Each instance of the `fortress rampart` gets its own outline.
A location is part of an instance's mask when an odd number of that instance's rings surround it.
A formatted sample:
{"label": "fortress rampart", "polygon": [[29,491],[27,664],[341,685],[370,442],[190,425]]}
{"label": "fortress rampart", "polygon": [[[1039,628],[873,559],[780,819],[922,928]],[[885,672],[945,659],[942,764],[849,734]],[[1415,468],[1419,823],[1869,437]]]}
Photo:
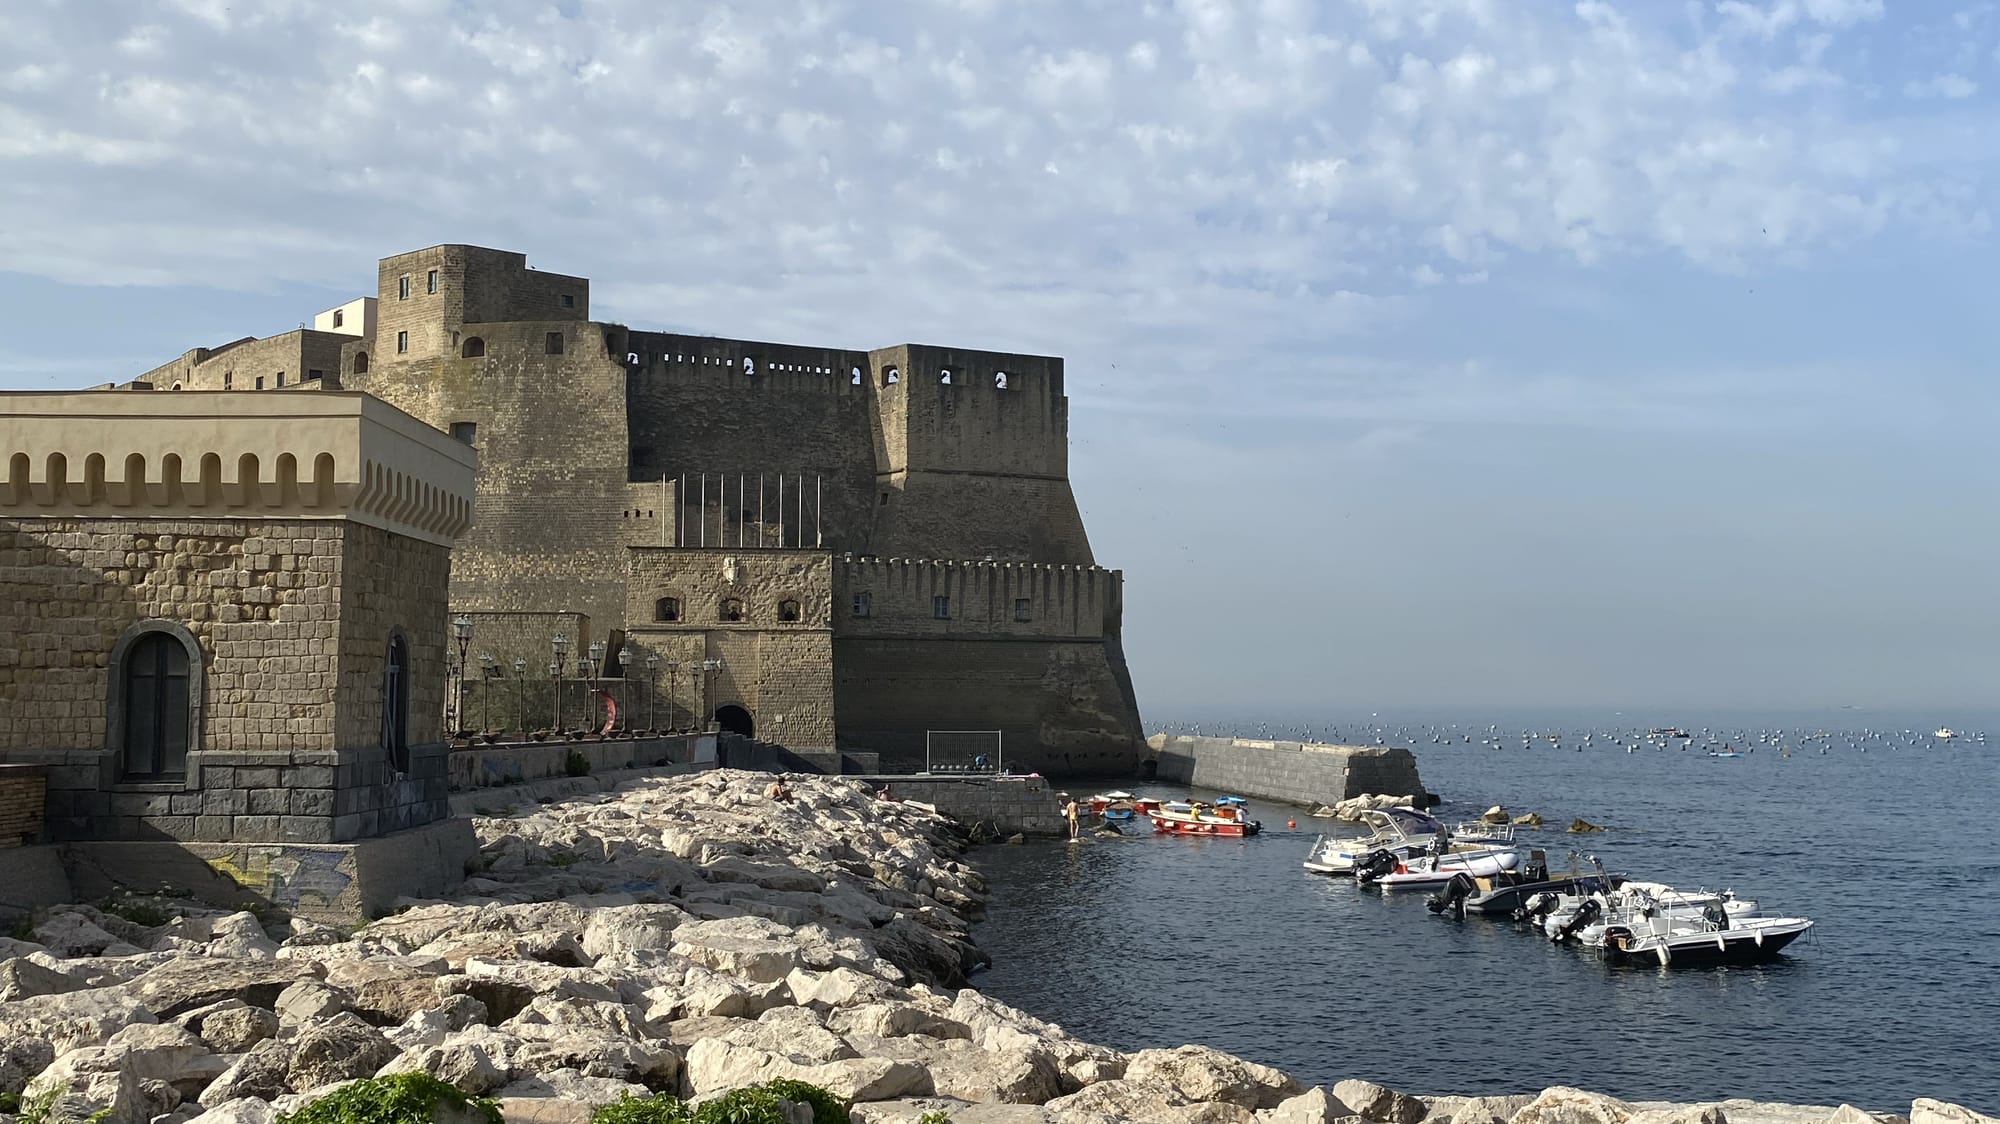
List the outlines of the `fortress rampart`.
{"label": "fortress rampart", "polygon": [[[156,388],[276,390],[278,370],[318,372],[311,384],[365,391],[472,445],[480,455],[473,523],[453,552],[451,611],[507,623],[508,647],[527,646],[537,622],[570,635],[578,652],[593,640],[685,664],[722,660],[700,698],[684,690],[681,705],[776,741],[775,717],[791,745],[920,754],[925,729],[1004,728],[1011,761],[1027,767],[1123,772],[1138,760],[1140,729],[1119,643],[1121,576],[1097,567],[1067,476],[1068,409],[1061,358],[911,344],[862,351],[640,330],[590,319],[588,279],[530,269],[521,253],[445,244],[380,260],[376,294],[319,314],[313,328],[192,351],[144,376]],[[516,657],[539,670],[550,656],[524,650]],[[665,619],[663,598],[683,606]],[[719,616],[734,601],[742,619]]]}

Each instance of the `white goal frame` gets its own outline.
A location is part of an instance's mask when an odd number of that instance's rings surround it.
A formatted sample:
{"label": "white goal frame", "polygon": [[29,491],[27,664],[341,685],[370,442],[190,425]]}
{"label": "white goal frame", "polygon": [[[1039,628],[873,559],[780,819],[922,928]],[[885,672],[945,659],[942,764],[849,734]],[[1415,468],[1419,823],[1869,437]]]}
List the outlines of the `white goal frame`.
{"label": "white goal frame", "polygon": [[[993,761],[993,774],[1005,773],[1004,746],[1004,732],[999,729],[967,730],[935,730],[927,729],[925,737],[925,772],[932,773],[937,762],[934,754],[937,744],[936,739],[942,735],[957,736],[986,735],[991,737],[991,749]],[[962,763],[968,767],[972,764],[969,759]]]}

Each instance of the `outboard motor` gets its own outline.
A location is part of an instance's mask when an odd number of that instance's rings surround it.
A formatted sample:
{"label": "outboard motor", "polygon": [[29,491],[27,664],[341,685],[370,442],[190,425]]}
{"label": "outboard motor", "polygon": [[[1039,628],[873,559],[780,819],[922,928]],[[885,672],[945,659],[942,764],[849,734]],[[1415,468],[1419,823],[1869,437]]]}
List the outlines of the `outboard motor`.
{"label": "outboard motor", "polygon": [[1426,907],[1433,914],[1441,915],[1450,910],[1457,919],[1464,919],[1466,900],[1476,888],[1476,881],[1466,872],[1459,872],[1426,901]]}
{"label": "outboard motor", "polygon": [[1529,896],[1522,904],[1516,907],[1512,914],[1514,921],[1530,921],[1539,922],[1555,911],[1560,903],[1560,895],[1546,890]]}
{"label": "outboard motor", "polygon": [[1703,907],[1702,917],[1718,931],[1730,929],[1730,922],[1727,910],[1723,901],[1719,898],[1712,901]]}
{"label": "outboard motor", "polygon": [[1394,870],[1397,864],[1396,856],[1388,850],[1378,849],[1367,854],[1356,864],[1354,871],[1358,884],[1368,885]]}
{"label": "outboard motor", "polygon": [[1593,923],[1601,916],[1602,908],[1595,898],[1587,898],[1581,902],[1574,915],[1555,930],[1551,937],[1553,942],[1562,943]]}

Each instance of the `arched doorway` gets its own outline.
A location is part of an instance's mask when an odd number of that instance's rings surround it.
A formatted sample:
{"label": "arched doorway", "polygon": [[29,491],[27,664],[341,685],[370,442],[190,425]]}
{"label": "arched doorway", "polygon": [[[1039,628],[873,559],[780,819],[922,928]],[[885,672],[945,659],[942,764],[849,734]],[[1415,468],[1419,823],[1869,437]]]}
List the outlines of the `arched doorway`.
{"label": "arched doorway", "polygon": [[746,737],[754,737],[754,727],[752,717],[744,707],[733,704],[727,704],[718,708],[715,713],[715,720],[722,731],[736,734]]}

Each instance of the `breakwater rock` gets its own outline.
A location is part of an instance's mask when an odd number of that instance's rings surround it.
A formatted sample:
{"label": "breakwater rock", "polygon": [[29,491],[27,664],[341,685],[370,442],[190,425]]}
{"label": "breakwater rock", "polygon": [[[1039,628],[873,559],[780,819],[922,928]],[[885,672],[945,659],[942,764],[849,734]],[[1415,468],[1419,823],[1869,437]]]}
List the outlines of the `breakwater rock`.
{"label": "breakwater rock", "polygon": [[[858,1124],[911,1124],[934,1112],[960,1124],[1320,1124],[1353,1119],[1398,1124],[1901,1124],[1856,1110],[1721,1102],[1704,1105],[1634,1104],[1571,1089],[1514,1098],[1414,1097],[1356,1080],[1308,1089],[1283,1072],[1200,1045],[1128,1053],[1089,1043],[963,986],[983,958],[967,937],[985,894],[955,825],[921,806],[879,801],[863,786],[833,778],[791,778],[774,794],[769,775],[723,772],[634,783],[614,793],[477,821],[481,867],[451,901],[419,903],[350,934],[302,921],[263,925],[251,914],[71,906],[40,914],[24,940],[0,940],[0,1093],[55,1094],[73,1120],[105,1109],[112,1124],[258,1124],[359,1077],[421,1071],[498,1100],[510,1120],[583,1123],[596,1105],[658,1089],[698,1098],[780,1077],[807,1080],[852,1105]],[[2000,1124],[1957,1107],[1917,1101],[1907,1124]]]}

